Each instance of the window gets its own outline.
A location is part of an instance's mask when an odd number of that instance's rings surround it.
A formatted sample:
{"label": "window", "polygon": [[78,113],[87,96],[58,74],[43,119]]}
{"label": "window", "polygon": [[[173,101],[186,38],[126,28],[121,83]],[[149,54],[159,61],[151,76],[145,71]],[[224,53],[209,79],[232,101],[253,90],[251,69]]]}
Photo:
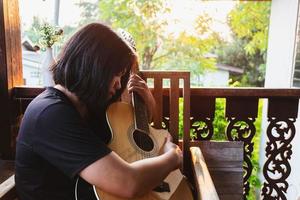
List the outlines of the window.
{"label": "window", "polygon": [[[99,13],[97,7],[98,4],[96,0],[74,0],[70,1],[50,0],[19,0],[19,4],[21,25],[22,58],[23,68],[23,75],[24,83],[29,86],[36,86],[43,85],[43,82],[41,74],[46,54],[45,48],[39,43],[39,29],[43,23],[48,23],[55,27],[56,26],[64,29],[63,38],[61,41],[54,44],[52,50],[55,58],[59,52],[62,45],[69,37],[71,35],[81,26],[97,19],[98,19],[97,14]],[[36,48],[38,45],[40,49]]]}
{"label": "window", "polygon": [[[140,60],[140,69],[147,70],[184,70],[191,71],[191,86],[228,86],[229,82],[235,83],[240,82],[240,86],[263,86],[264,82],[266,45],[267,44],[270,7],[271,3],[266,1],[258,2],[219,1],[169,0],[144,1],[126,0],[109,0],[105,1],[95,0],[74,0],[70,1],[52,0],[19,0],[22,26],[23,64],[24,78],[27,84],[35,83],[38,81],[30,81],[30,74],[33,67],[29,69],[30,65],[26,60],[29,54],[35,54],[36,62],[30,64],[38,66],[34,68],[36,74],[41,74],[45,54],[43,49],[38,51],[33,47],[39,43],[39,37],[37,33],[38,27],[45,21],[49,22],[62,28],[64,32],[64,38],[60,43],[56,43],[53,48],[54,58],[59,52],[62,44],[82,25],[95,21],[104,21],[115,29],[122,28],[131,33],[135,39]],[[37,83],[43,84],[42,80]]]}

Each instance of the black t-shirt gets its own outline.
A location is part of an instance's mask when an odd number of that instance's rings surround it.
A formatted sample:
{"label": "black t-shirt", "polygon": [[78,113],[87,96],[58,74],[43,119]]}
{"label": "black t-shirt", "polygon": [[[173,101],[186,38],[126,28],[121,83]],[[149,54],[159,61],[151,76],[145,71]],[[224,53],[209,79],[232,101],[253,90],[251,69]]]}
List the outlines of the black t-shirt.
{"label": "black t-shirt", "polygon": [[112,151],[105,145],[110,139],[111,135],[108,127],[105,122],[105,113],[103,113],[103,118],[96,123],[90,123],[84,122],[78,112],[66,96],[60,91],[54,88],[48,88],[30,103],[24,115],[21,125],[17,141],[15,178],[17,191],[20,200],[74,200],[74,188],[77,176],[79,172],[92,163],[110,153]]}

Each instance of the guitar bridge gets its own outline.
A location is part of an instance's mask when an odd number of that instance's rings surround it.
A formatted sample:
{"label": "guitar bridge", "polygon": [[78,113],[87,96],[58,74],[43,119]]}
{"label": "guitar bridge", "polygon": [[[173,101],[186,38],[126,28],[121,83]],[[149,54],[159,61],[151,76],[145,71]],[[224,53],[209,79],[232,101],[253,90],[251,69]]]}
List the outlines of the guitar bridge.
{"label": "guitar bridge", "polygon": [[164,182],[162,182],[157,186],[153,189],[153,191],[157,192],[161,192],[159,193],[164,192],[170,192],[170,187],[168,183],[163,181]]}

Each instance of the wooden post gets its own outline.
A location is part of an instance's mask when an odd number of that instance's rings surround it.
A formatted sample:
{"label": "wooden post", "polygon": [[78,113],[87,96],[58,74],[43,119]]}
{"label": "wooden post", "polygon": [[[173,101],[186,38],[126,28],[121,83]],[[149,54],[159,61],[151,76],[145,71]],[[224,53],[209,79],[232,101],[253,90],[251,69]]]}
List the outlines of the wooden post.
{"label": "wooden post", "polygon": [[23,84],[22,70],[21,43],[20,20],[19,15],[19,4],[18,0],[0,0],[0,157],[4,159],[8,159],[13,157],[12,140],[12,132],[16,117],[15,108],[13,104],[11,93],[13,87]]}

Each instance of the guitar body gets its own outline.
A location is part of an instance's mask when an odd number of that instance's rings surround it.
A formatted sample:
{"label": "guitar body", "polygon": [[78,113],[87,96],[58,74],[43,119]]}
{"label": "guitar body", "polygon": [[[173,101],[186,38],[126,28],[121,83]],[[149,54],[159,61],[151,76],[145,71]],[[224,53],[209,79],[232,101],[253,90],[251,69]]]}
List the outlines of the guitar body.
{"label": "guitar body", "polygon": [[[134,117],[133,108],[131,104],[120,102],[111,104],[107,111],[107,121],[111,130],[112,138],[108,146],[123,159],[130,163],[141,159],[158,156],[163,147],[167,133],[169,133],[165,130],[158,130],[149,126],[150,134],[147,134],[144,139],[144,134],[136,133],[134,127]],[[163,181],[169,185],[169,191],[158,192],[152,191],[142,197],[133,200],[192,200],[193,198],[189,185],[185,178],[181,173],[180,170],[176,170],[167,175],[169,176]],[[97,200],[125,200],[122,198],[116,197],[93,186],[93,190]],[[148,145],[143,146],[143,143],[148,143]]]}

